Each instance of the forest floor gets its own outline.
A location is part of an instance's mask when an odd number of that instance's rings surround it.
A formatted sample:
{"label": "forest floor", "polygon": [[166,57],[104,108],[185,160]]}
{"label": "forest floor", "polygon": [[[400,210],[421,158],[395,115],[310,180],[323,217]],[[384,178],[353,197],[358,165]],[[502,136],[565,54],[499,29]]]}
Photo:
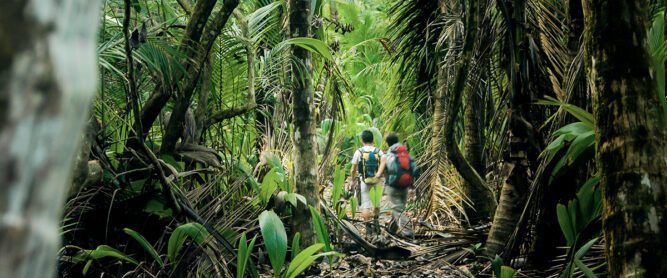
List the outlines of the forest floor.
{"label": "forest floor", "polygon": [[[385,194],[380,203],[380,210],[379,223],[382,228],[379,234],[368,236],[359,211],[353,220],[349,212],[347,218],[358,230],[358,234],[363,236],[369,242],[380,248],[384,247],[399,246],[410,251],[410,255],[396,260],[381,259],[383,254],[371,255],[358,244],[339,227],[337,232],[329,235],[336,248],[346,255],[341,258],[334,257],[332,264],[325,258],[307,271],[305,277],[484,277],[480,272],[488,272],[488,260],[484,260],[479,257],[481,250],[476,250],[474,244],[484,241],[487,232],[483,229],[471,230],[463,230],[457,225],[432,227],[427,228],[419,223],[412,211],[408,211],[408,215],[414,228],[415,237],[411,239],[403,238],[389,234],[384,227],[388,227],[391,219],[390,200]],[[324,198],[330,200],[330,194],[328,188],[324,193]],[[329,231],[337,231],[335,227]]]}

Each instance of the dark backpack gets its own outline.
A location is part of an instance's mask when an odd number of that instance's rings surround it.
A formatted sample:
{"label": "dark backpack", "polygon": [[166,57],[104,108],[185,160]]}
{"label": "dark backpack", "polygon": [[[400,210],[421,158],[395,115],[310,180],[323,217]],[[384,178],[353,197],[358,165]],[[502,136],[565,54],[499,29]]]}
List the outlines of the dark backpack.
{"label": "dark backpack", "polygon": [[386,164],[388,173],[387,184],[394,187],[407,187],[412,185],[417,174],[417,168],[413,158],[409,154],[406,146],[399,143],[393,145],[390,149]]}
{"label": "dark backpack", "polygon": [[361,156],[358,167],[360,175],[365,184],[372,184],[377,183],[375,176],[378,170],[380,161],[379,153],[379,149],[375,148],[371,151],[364,151],[363,148],[360,148]]}

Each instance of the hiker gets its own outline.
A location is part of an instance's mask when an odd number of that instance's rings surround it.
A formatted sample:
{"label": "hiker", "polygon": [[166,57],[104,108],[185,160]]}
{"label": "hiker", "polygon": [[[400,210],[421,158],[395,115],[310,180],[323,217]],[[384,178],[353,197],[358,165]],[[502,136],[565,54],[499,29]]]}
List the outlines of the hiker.
{"label": "hiker", "polygon": [[[361,185],[361,203],[360,207],[362,212],[362,216],[366,224],[367,233],[370,234],[371,229],[370,226],[371,214],[370,210],[372,206],[369,194],[370,188],[376,186],[379,181],[376,174],[379,167],[380,161],[384,154],[380,149],[374,146],[373,141],[373,135],[371,131],[365,129],[361,135],[363,146],[355,151],[351,163],[352,163],[350,179],[351,179],[352,189],[355,189],[358,183]],[[377,216],[379,213],[379,208],[375,208],[374,212]]]}
{"label": "hiker", "polygon": [[386,170],[386,180],[385,193],[389,196],[392,206],[392,220],[389,227],[390,232],[395,233],[401,233],[403,237],[413,238],[413,232],[405,212],[406,205],[410,188],[412,187],[417,175],[417,168],[413,159],[409,154],[406,146],[399,143],[397,134],[392,132],[386,135],[385,142],[389,147],[389,151],[386,155],[382,157],[377,176],[382,175]]}

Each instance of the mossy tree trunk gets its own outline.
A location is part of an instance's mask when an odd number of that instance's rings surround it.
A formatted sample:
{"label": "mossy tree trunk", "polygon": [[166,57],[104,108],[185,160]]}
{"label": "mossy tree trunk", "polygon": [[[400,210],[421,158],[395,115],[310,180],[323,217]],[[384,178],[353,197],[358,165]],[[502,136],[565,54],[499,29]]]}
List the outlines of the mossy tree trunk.
{"label": "mossy tree trunk", "polygon": [[97,84],[96,33],[99,21],[100,1],[74,0],[45,1],[0,1],[0,155],[0,234],[0,277],[55,277],[56,255],[60,246],[60,226],[65,197],[71,181],[72,168],[89,106]]}
{"label": "mossy tree trunk", "polygon": [[[291,72],[291,76],[293,115],[292,120],[294,133],[292,137],[293,143],[293,168],[296,191],[305,197],[308,203],[319,211],[319,202],[317,160],[317,145],[315,127],[314,95],[312,85],[312,55],[308,50],[294,45],[292,49],[293,60]],[[288,4],[290,38],[303,37],[310,37],[311,33],[310,28],[311,18],[310,14],[311,0],[290,0]],[[293,212],[293,226],[295,232],[301,232],[302,246],[309,246],[315,242],[315,236],[310,214],[308,207],[299,202],[298,206]]]}
{"label": "mossy tree trunk", "polygon": [[585,24],[586,62],[592,84],[593,110],[596,128],[596,152],[604,203],[604,209],[602,217],[606,252],[610,277],[667,277],[667,214],[666,200],[667,192],[667,149],[662,108],[652,67],[647,38],[647,1],[621,0],[612,3],[599,0],[587,0],[584,9]]}

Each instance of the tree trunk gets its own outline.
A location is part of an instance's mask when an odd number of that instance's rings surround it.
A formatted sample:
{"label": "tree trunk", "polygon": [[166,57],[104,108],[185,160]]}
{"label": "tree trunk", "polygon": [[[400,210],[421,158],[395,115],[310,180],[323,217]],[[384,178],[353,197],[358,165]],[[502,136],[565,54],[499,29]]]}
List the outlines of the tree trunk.
{"label": "tree trunk", "polygon": [[602,217],[606,252],[610,277],[667,277],[667,222],[666,218],[667,170],[667,147],[662,109],[653,72],[647,38],[647,16],[648,2],[628,0],[611,2],[598,0],[587,0],[584,8],[585,26],[586,62],[592,83],[593,111],[596,128],[596,152],[604,203],[604,209]]}
{"label": "tree trunk", "polygon": [[[465,153],[465,158],[477,172],[481,176],[485,176],[485,165],[483,159],[484,139],[483,141],[484,131],[484,126],[483,122],[484,116],[484,103],[481,93],[469,87],[467,94],[464,125],[465,133],[464,143]],[[464,191],[473,206],[465,206],[466,213],[471,223],[481,219],[490,218],[491,207],[494,201],[492,196],[486,188],[477,187],[472,183],[466,181],[464,184]]]}
{"label": "tree trunk", "polygon": [[[319,203],[317,161],[317,144],[315,130],[315,120],[314,97],[311,78],[312,68],[311,53],[303,48],[294,46],[292,50],[294,57],[291,71],[293,114],[292,122],[294,131],[293,140],[294,175],[296,191],[305,197],[308,203],[319,211]],[[290,38],[310,37],[310,16],[311,0],[289,0],[288,5]],[[299,202],[299,206],[293,212],[293,225],[295,232],[300,232],[303,246],[309,246],[315,242],[315,237],[309,209]]]}
{"label": "tree trunk", "polygon": [[[447,155],[451,162],[464,179],[476,188],[484,188],[489,195],[491,191],[485,181],[470,164],[461,153],[454,138],[454,129],[458,117],[460,105],[465,87],[472,58],[473,58],[474,43],[477,42],[477,31],[480,20],[481,13],[481,3],[478,1],[469,1],[467,4],[466,14],[465,37],[461,54],[458,60],[457,71],[451,94],[448,98],[448,104],[445,113],[444,125],[443,129],[445,143],[444,143]],[[492,206],[495,207],[495,199],[490,199],[493,201]]]}
{"label": "tree trunk", "polygon": [[[526,119],[530,119],[530,107],[532,100],[528,82],[530,78],[518,74],[530,72],[525,67],[527,63],[528,48],[525,31],[525,0],[515,0],[513,6],[502,12],[510,22],[511,45],[508,72],[510,76],[510,84],[511,98],[509,104],[508,128],[509,136],[509,145],[504,155],[504,166],[509,174],[502,187],[500,199],[487,240],[487,255],[492,256],[502,253],[503,260],[511,256],[502,252],[506,245],[512,238],[525,204],[532,175],[530,154],[540,152],[531,147],[531,142],[534,142],[534,130],[532,126]],[[509,11],[513,12],[510,18]]]}
{"label": "tree trunk", "polygon": [[96,33],[99,21],[100,1],[63,0],[59,1],[0,1],[0,154],[0,252],[0,277],[54,277],[57,254],[60,242],[59,231],[60,221],[73,163],[92,96],[95,91],[97,77],[96,52]]}

